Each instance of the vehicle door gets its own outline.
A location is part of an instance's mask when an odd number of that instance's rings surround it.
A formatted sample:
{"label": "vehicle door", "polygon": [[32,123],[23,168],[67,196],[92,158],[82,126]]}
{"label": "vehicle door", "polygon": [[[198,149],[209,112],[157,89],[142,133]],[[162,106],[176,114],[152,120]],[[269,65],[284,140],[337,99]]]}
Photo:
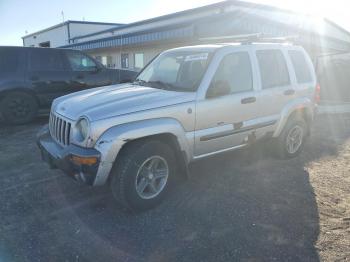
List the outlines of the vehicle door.
{"label": "vehicle door", "polygon": [[295,97],[295,86],[293,83],[291,76],[289,72],[291,71],[287,63],[286,56],[284,50],[276,49],[262,49],[260,50],[256,50],[256,59],[259,75],[259,81],[260,89],[258,93],[259,99],[259,105],[263,112],[264,116],[276,120],[278,120],[282,110],[287,103]]}
{"label": "vehicle door", "polygon": [[66,57],[71,70],[72,79],[71,80],[72,87],[77,91],[95,87],[110,85],[112,84],[112,80],[109,72],[103,65],[98,63],[90,57],[80,52],[72,50],[67,50],[69,51],[65,51]]}
{"label": "vehicle door", "polygon": [[27,67],[26,77],[27,81],[36,92],[39,98],[42,105],[46,106],[50,106],[51,102],[56,98],[63,95],[67,94],[71,91],[70,86],[70,72],[67,66],[64,61],[61,51],[56,49],[35,48],[31,48],[28,52]]}
{"label": "vehicle door", "polygon": [[251,60],[252,54],[247,51],[239,51],[235,52],[231,52],[223,56],[221,60],[215,61],[218,65],[203,99],[198,99],[196,110],[195,147],[195,159],[218,152],[232,149],[232,148],[241,146],[247,143],[248,136],[253,132],[258,122],[258,113],[261,109],[259,108],[255,94],[256,80],[254,76]]}

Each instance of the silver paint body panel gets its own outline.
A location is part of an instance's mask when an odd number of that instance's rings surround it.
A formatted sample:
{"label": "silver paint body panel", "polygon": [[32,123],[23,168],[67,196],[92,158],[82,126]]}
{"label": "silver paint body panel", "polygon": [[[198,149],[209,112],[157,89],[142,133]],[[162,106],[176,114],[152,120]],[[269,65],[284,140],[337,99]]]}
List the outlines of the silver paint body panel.
{"label": "silver paint body panel", "polygon": [[[268,133],[272,133],[276,137],[280,134],[289,116],[297,109],[306,108],[313,117],[314,108],[313,97],[316,84],[316,79],[311,60],[302,48],[297,46],[276,44],[252,44],[248,45],[229,44],[223,45],[203,46],[203,51],[215,50],[213,57],[201,82],[196,92],[179,92],[163,90],[131,84],[124,84],[97,88],[68,95],[55,100],[52,107],[52,111],[72,121],[72,129],[81,116],[90,120],[89,139],[82,144],[75,141],[71,142],[84,147],[93,147],[101,153],[101,161],[94,184],[99,185],[105,184],[115,161],[122,147],[128,142],[136,139],[159,134],[171,134],[176,138],[182,152],[184,152],[186,164],[198,159],[220,153],[240,148],[246,145],[248,136],[253,134],[258,139],[263,137]],[[253,80],[253,90],[210,99],[206,98],[206,93],[213,77],[223,57],[233,52],[248,52],[251,61]],[[282,50],[286,60],[290,76],[291,85],[278,87],[265,90],[261,88],[260,74],[255,52],[262,49],[275,49]],[[294,70],[287,54],[288,50],[294,49],[303,51],[313,74],[312,82],[300,85],[296,80]],[[248,97],[256,97],[256,102],[242,105],[241,100]],[[296,92],[290,96],[285,96],[284,91],[292,89]],[[183,49],[197,51],[202,47],[186,47]]]}

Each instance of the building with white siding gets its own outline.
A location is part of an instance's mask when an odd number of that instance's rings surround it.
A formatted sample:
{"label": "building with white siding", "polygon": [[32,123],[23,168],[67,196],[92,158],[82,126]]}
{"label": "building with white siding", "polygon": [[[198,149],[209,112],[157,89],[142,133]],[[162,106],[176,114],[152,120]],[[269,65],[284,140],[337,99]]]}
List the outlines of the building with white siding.
{"label": "building with white siding", "polygon": [[73,21],[69,20],[64,22],[28,35],[22,37],[23,41],[23,46],[32,47],[57,47],[67,45],[73,43],[72,38],[79,37],[79,36],[93,33],[112,28],[116,28],[123,24],[109,23],[94,22],[80,21]]}
{"label": "building with white siding", "polygon": [[277,37],[294,35],[298,38],[297,42],[305,47],[313,58],[322,55],[350,51],[350,33],[327,19],[321,19],[269,6],[239,1],[225,1],[214,4],[171,14],[133,23],[118,26],[98,32],[72,37],[71,44],[62,46],[66,48],[72,48],[82,50],[92,55],[109,67],[118,68],[126,68],[138,70],[160,52],[167,49],[180,46],[204,43],[206,38],[215,37],[217,42],[220,37],[246,34],[259,33]]}
{"label": "building with white siding", "polygon": [[327,19],[321,19],[269,6],[247,2],[231,0],[158,17],[128,24],[101,23],[78,21],[69,21],[23,37],[24,46],[45,46],[77,49],[89,53],[108,67],[115,68],[125,68],[137,70],[141,68],[160,52],[167,49],[180,46],[205,43],[204,39],[245,34],[260,33],[277,37],[294,35],[298,37],[298,43],[304,46],[313,58],[322,55],[350,51],[350,33]]}

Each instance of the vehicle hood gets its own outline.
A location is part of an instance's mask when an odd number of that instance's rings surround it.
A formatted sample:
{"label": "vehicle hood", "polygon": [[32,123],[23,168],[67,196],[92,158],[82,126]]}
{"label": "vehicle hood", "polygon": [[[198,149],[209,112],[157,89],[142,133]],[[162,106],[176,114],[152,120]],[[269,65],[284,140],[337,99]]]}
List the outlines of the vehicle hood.
{"label": "vehicle hood", "polygon": [[59,114],[72,120],[77,120],[79,117],[84,116],[88,117],[90,121],[94,121],[131,113],[163,107],[193,101],[195,98],[195,93],[187,92],[178,92],[158,89],[131,84],[120,84],[86,90],[61,97],[55,100],[53,106],[53,110]]}

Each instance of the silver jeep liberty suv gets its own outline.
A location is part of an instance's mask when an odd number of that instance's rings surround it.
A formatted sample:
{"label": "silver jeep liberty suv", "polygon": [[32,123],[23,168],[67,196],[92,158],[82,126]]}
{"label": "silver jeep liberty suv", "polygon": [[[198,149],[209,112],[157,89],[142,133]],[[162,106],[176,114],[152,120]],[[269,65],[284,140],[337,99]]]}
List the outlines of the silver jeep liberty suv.
{"label": "silver jeep liberty suv", "polygon": [[38,133],[38,144],[43,158],[53,168],[59,168],[72,177],[93,186],[108,185],[117,200],[131,210],[146,210],[158,204],[164,197],[175,176],[187,175],[188,165],[193,161],[221,153],[241,148],[261,138],[271,137],[279,155],[284,158],[296,157],[302,149],[310,127],[319,93],[312,61],[302,47],[289,44],[263,43],[239,44],[235,43],[184,47],[165,51],[158,56],[141,71],[134,82],[86,90],[58,98],[52,105],[49,124]]}

